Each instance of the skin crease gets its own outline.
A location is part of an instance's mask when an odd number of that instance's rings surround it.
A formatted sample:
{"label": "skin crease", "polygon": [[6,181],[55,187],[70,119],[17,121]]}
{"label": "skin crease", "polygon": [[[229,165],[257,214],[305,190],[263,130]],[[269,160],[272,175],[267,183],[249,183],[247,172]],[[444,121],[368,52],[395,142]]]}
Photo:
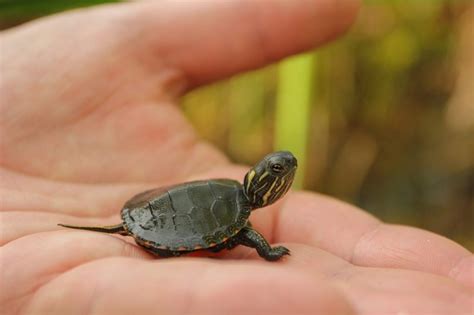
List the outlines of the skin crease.
{"label": "skin crease", "polygon": [[118,212],[123,203],[134,194],[148,188],[195,179],[226,177],[241,180],[249,167],[232,165],[220,151],[198,138],[176,104],[183,93],[200,85],[247,70],[260,67],[289,55],[315,47],[343,33],[355,19],[358,3],[352,0],[204,0],[200,1],[139,1],[70,12],[35,21],[1,33],[0,120],[1,131],[0,306],[5,314],[397,314],[470,314],[473,309],[473,257],[470,252],[444,237],[411,227],[384,224],[362,210],[325,196],[304,192],[293,192],[275,205],[253,212],[252,224],[274,244],[282,244],[291,249],[293,255],[275,263],[264,262],[253,249],[242,247],[216,254],[199,253],[179,258],[155,259],[136,246],[130,238],[62,229],[55,224],[111,224],[119,222]]}

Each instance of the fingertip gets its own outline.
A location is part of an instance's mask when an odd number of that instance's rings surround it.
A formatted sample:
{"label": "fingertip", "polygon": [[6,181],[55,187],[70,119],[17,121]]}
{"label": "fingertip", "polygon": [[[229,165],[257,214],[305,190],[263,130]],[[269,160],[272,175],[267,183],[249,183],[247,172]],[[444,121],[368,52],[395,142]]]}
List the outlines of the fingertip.
{"label": "fingertip", "polygon": [[474,255],[470,254],[459,261],[454,268],[450,271],[449,276],[451,277],[460,283],[469,287],[474,288]]}
{"label": "fingertip", "polygon": [[334,2],[338,8],[338,9],[343,17],[341,20],[346,23],[341,23],[341,32],[343,32],[347,31],[352,24],[356,21],[361,5],[361,0],[339,0]]}
{"label": "fingertip", "polygon": [[328,19],[325,19],[326,25],[321,25],[321,27],[326,28],[327,37],[321,39],[317,38],[315,44],[317,45],[333,39],[347,32],[354,23],[357,17],[360,8],[361,0],[321,0],[317,1],[313,0],[313,2],[317,3],[317,9]]}

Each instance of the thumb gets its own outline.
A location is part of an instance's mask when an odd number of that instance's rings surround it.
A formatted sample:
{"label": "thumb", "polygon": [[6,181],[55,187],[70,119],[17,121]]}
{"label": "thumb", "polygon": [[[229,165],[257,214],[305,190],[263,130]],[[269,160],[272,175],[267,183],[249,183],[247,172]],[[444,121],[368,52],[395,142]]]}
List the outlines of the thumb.
{"label": "thumb", "polygon": [[[22,87],[3,83],[9,98],[22,98],[25,90],[41,90],[38,99],[50,100],[46,103],[56,103],[58,95],[76,95],[79,87],[82,97],[76,101],[81,104],[104,103],[104,97],[120,92],[122,99],[148,98],[150,94],[175,95],[185,90],[244,71],[261,67],[290,55],[316,47],[343,33],[353,21],[357,12],[359,0],[172,0],[156,1],[138,1],[95,7],[36,21],[3,33],[4,48],[2,52],[7,78],[18,74],[18,68],[36,72],[31,78],[22,78]],[[62,85],[63,91],[53,91],[47,87],[58,85],[58,81],[72,83],[67,86]],[[28,47],[24,54],[18,54],[18,47]],[[71,96],[64,101],[72,103]],[[86,84],[88,89],[81,88]]]}

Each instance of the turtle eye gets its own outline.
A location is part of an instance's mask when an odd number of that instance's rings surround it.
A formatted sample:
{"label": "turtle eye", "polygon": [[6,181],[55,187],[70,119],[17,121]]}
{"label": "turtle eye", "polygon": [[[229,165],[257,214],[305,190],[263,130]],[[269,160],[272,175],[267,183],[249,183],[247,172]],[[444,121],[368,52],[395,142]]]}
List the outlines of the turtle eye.
{"label": "turtle eye", "polygon": [[283,166],[279,164],[273,164],[271,167],[272,171],[276,173],[281,173],[283,170]]}

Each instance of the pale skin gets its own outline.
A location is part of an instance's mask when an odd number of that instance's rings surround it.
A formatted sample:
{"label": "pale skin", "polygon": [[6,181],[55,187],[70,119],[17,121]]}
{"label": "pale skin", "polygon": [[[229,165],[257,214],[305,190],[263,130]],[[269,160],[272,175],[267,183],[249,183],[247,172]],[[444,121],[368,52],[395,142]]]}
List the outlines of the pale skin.
{"label": "pale skin", "polygon": [[1,270],[0,307],[8,314],[400,314],[469,314],[473,307],[473,257],[470,252],[449,239],[417,228],[385,224],[360,209],[325,196],[306,192],[294,192],[273,206],[255,211],[251,217],[253,225],[274,245],[280,244],[290,248],[292,255],[274,263],[263,261],[252,249],[241,247],[216,254],[196,254],[191,257],[156,259],[138,247],[128,238],[91,232],[67,230],[57,227],[57,223],[88,225],[119,223],[119,207],[132,195],[148,188],[200,178],[226,177],[242,180],[248,167],[231,164],[221,152],[198,137],[177,106],[179,97],[193,88],[243,71],[260,67],[292,54],[318,46],[343,33],[354,20],[359,4],[351,0],[227,0],[197,1],[141,1],[77,11],[39,20],[5,32],[1,36],[0,116],[1,138]]}

